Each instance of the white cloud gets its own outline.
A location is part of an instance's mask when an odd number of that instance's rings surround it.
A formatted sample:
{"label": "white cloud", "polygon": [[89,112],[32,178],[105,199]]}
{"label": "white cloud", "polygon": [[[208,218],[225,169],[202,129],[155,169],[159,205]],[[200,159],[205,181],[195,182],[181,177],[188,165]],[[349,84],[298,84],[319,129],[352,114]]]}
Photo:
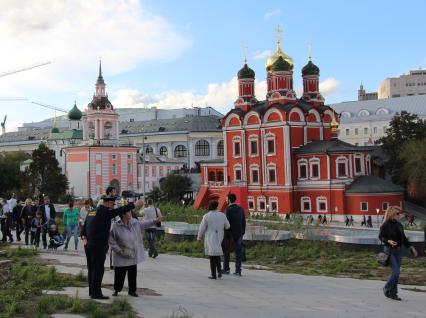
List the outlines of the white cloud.
{"label": "white cloud", "polygon": [[279,9],[275,9],[271,11],[266,13],[264,16],[264,19],[267,20],[272,17],[274,16],[278,16],[281,15],[281,10]]}
{"label": "white cloud", "polygon": [[329,96],[336,92],[340,86],[340,81],[334,78],[328,78],[321,82],[320,81],[319,87],[320,91],[323,95],[324,97]]}
{"label": "white cloud", "polygon": [[90,0],[59,1],[43,0],[36,1],[16,0],[3,0],[0,15],[0,36],[1,40],[0,61],[0,72],[37,62],[52,61],[51,65],[2,78],[0,82],[0,90],[12,95],[18,94],[20,90],[30,87],[34,89],[40,88],[58,91],[78,91],[82,89],[79,79],[86,77],[90,74],[93,78],[93,68],[101,55],[108,74],[117,74],[133,69],[145,61],[166,61],[174,59],[181,55],[190,45],[190,40],[177,32],[168,21],[147,11],[138,0]]}
{"label": "white cloud", "polygon": [[272,55],[272,51],[270,50],[265,50],[263,51],[258,51],[254,52],[253,57],[253,58],[257,60],[258,59],[265,59]]}
{"label": "white cloud", "polygon": [[[211,83],[206,88],[206,93],[202,94],[191,91],[167,91],[153,95],[141,94],[137,89],[123,89],[119,90],[114,93],[113,105],[117,108],[125,108],[123,107],[135,108],[156,107],[164,109],[169,109],[182,107],[201,106],[211,106],[224,113],[225,113],[233,107],[233,102],[236,100],[238,92],[237,78],[233,77],[230,81],[222,83]],[[328,96],[334,93],[340,87],[340,82],[333,78],[328,78],[320,83],[320,91],[324,96]],[[266,97],[267,87],[266,81],[258,81],[255,85],[256,96],[260,101]],[[297,87],[296,92],[299,97],[302,95],[302,87]]]}
{"label": "white cloud", "polygon": [[[114,106],[119,108],[126,107],[155,107],[167,109],[182,107],[201,106],[211,106],[222,112],[226,112],[233,107],[233,102],[236,100],[238,92],[237,78],[233,77],[230,81],[222,83],[212,83],[207,86],[205,94],[200,94],[193,91],[167,91],[153,95],[147,95],[141,94],[137,89],[125,89],[119,90],[114,94],[115,98],[112,102]],[[263,99],[266,94],[266,81],[256,82],[256,91],[260,99]]]}

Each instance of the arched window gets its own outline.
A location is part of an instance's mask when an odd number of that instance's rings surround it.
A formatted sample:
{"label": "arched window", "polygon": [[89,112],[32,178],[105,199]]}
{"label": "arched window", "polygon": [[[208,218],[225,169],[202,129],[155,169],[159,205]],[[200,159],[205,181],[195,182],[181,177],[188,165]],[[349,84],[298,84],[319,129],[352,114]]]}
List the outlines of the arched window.
{"label": "arched window", "polygon": [[112,136],[112,128],[113,126],[111,122],[106,122],[104,125],[104,139],[110,139]]}
{"label": "arched window", "polygon": [[166,156],[168,155],[168,151],[166,146],[162,146],[161,148],[160,146],[160,155],[165,156]]}
{"label": "arched window", "polygon": [[146,149],[145,153],[146,151],[146,155],[147,154],[153,153],[153,148],[151,146],[147,146]]}
{"label": "arched window", "polygon": [[210,154],[210,145],[208,141],[202,139],[202,140],[197,141],[195,145],[195,156],[209,156]]}
{"label": "arched window", "polygon": [[224,155],[224,142],[225,141],[221,140],[217,143],[217,156],[219,157],[223,157]]}
{"label": "arched window", "polygon": [[187,156],[187,150],[185,146],[183,145],[179,145],[175,147],[174,152],[174,157],[178,158],[182,158]]}

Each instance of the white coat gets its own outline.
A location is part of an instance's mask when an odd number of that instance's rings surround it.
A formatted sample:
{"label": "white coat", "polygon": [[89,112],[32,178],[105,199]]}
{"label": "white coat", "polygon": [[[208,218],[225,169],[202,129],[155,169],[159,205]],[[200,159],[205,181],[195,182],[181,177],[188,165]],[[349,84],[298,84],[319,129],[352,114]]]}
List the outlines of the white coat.
{"label": "white coat", "polygon": [[222,244],[221,246],[224,236],[224,230],[230,228],[230,225],[224,213],[217,211],[210,211],[204,215],[201,223],[199,227],[198,236],[198,240],[204,239],[204,243],[205,255],[210,256],[219,256],[223,255]]}

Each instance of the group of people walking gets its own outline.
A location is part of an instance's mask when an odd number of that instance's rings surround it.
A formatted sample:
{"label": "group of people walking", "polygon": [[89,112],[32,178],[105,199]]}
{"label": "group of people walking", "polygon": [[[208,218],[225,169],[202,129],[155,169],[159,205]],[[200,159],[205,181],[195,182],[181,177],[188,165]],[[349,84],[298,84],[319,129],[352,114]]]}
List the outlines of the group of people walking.
{"label": "group of people walking", "polygon": [[[210,201],[208,208],[209,212],[203,216],[199,229],[197,239],[199,241],[204,240],[204,247],[205,255],[209,256],[211,275],[207,278],[212,279],[220,278],[224,275],[230,274],[230,268],[229,263],[231,250],[235,249],[235,270],[234,275],[241,276],[242,272],[241,266],[243,257],[243,244],[242,240],[245,233],[246,222],[245,218],[244,211],[240,206],[236,204],[236,194],[230,193],[227,198],[228,202],[228,206],[223,213],[217,210],[218,206],[218,201]],[[223,266],[221,266],[221,256],[224,255]]]}
{"label": "group of people walking", "polygon": [[12,231],[16,231],[16,237],[17,241],[21,241],[21,236],[23,232],[24,234],[25,245],[32,245],[39,248],[41,238],[44,249],[47,248],[48,225],[55,222],[56,212],[54,205],[50,202],[50,198],[48,196],[40,197],[35,197],[34,200],[30,198],[23,200],[17,200],[15,194],[12,194],[8,199],[3,200],[1,206],[2,212],[2,241],[6,242],[8,239],[11,244],[13,241]]}

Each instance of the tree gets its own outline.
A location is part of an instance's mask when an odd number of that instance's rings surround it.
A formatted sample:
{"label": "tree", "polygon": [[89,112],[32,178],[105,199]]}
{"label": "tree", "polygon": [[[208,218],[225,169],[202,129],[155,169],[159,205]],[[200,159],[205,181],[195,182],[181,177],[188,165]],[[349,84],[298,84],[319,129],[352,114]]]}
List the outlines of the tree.
{"label": "tree", "polygon": [[387,135],[379,139],[377,143],[381,144],[383,150],[388,157],[386,168],[389,173],[392,177],[393,182],[406,185],[407,179],[401,170],[404,163],[402,158],[400,156],[402,149],[407,142],[414,140],[419,140],[426,137],[426,121],[419,119],[416,114],[411,114],[403,110],[400,115],[399,113],[393,117],[387,130]]}
{"label": "tree", "polygon": [[24,182],[23,172],[20,171],[20,167],[23,161],[27,160],[30,156],[21,150],[17,152],[13,152],[0,154],[0,196],[6,196],[13,192],[21,195],[21,189]]}
{"label": "tree", "polygon": [[150,199],[154,201],[152,202],[156,202],[160,201],[161,198],[165,196],[164,195],[159,187],[153,187],[153,189],[147,195],[147,199]]}
{"label": "tree", "polygon": [[403,161],[402,172],[403,177],[407,179],[411,184],[415,184],[417,194],[421,196],[426,195],[426,138],[421,140],[414,140],[409,142],[403,146],[402,151],[399,158]]}
{"label": "tree", "polygon": [[65,175],[61,174],[61,169],[57,160],[55,157],[54,151],[49,149],[44,143],[41,143],[37,149],[33,151],[31,159],[32,161],[27,172],[31,185],[31,189],[33,193],[37,193],[49,195],[52,200],[56,200],[65,193],[68,188],[68,181]]}
{"label": "tree", "polygon": [[168,200],[171,201],[177,202],[181,200],[186,192],[189,190],[192,184],[192,180],[188,177],[177,174],[171,174],[166,177],[160,180],[160,188],[163,193],[166,194]]}

